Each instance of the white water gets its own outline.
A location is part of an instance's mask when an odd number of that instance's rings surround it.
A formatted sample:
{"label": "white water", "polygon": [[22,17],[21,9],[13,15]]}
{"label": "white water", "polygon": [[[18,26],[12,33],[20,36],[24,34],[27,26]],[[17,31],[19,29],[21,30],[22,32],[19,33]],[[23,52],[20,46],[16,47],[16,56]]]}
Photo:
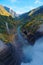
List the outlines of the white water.
{"label": "white water", "polygon": [[9,27],[8,28],[8,23],[6,21],[5,25],[6,23],[6,29],[8,34],[10,34]]}
{"label": "white water", "polygon": [[[33,46],[33,48],[32,47],[29,48],[28,46],[24,48],[24,53],[25,53],[25,55],[28,58],[30,57],[32,59],[30,63],[28,62],[28,63],[25,63],[23,62],[21,63],[21,65],[43,65],[43,37],[38,40],[35,42],[35,45]],[[28,50],[31,50],[30,52]],[[32,50],[31,49],[32,49]]]}

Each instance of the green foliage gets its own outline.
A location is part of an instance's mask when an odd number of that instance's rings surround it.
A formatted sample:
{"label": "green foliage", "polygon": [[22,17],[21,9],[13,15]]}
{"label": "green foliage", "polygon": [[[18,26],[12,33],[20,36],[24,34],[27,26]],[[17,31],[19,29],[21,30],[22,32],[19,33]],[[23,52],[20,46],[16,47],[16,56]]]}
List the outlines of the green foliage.
{"label": "green foliage", "polygon": [[35,16],[32,16],[31,14],[31,20],[30,21],[25,23],[22,27],[22,29],[24,29],[29,32],[30,31],[33,33],[35,33],[39,27],[39,25],[43,24],[43,14],[39,14]]}
{"label": "green foliage", "polygon": [[0,15],[0,33],[5,33],[6,31],[6,27],[5,23],[7,22],[9,26],[9,29],[11,29],[15,26],[14,25],[13,23],[16,21],[12,20],[14,19],[7,16],[4,16]]}
{"label": "green foliage", "polygon": [[[6,11],[3,7],[4,6],[0,6],[0,39],[6,42],[10,42],[14,37],[14,35],[13,35],[16,30],[16,25],[17,27],[16,23],[17,24],[14,18],[12,18],[11,14]],[[10,34],[8,34],[6,27],[6,23],[7,21],[8,25],[10,31]]]}

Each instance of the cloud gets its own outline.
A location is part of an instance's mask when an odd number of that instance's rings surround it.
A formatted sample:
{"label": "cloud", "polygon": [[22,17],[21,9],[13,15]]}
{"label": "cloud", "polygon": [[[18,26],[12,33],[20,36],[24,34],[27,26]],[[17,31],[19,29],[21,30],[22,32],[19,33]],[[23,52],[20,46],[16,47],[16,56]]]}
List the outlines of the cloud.
{"label": "cloud", "polygon": [[38,4],[42,4],[43,2],[40,0],[35,0],[35,2],[33,3]]}
{"label": "cloud", "polygon": [[8,0],[13,3],[17,1],[18,0]]}

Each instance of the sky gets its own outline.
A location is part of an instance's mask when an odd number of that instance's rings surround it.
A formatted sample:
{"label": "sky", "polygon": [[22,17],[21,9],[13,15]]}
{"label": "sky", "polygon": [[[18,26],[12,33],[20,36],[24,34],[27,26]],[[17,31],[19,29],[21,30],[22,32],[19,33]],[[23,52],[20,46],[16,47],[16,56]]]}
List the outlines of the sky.
{"label": "sky", "polygon": [[43,5],[43,0],[0,0],[0,5],[6,6],[9,7],[14,10],[17,14],[21,14],[27,12],[28,12],[33,9],[42,5]]}

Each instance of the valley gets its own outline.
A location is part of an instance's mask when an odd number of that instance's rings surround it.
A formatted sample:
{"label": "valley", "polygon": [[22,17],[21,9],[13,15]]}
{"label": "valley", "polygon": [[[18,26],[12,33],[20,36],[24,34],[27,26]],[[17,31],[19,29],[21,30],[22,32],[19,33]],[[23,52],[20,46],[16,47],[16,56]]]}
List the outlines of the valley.
{"label": "valley", "polygon": [[[21,15],[16,14],[16,12],[15,12],[11,9],[5,6],[0,5],[0,47],[1,45],[0,50],[2,49],[3,51],[3,52],[0,56],[1,60],[0,58],[1,62],[2,65],[8,64],[9,65],[10,65],[14,64],[12,65],[18,65],[16,64],[21,65],[35,65],[36,62],[36,65],[38,65],[39,62],[39,65],[42,65],[43,64],[42,61],[43,63],[43,58],[41,56],[43,53],[43,49],[42,51],[43,47],[41,46],[43,46],[42,42],[43,44],[43,6],[41,6],[28,12]],[[39,57],[38,61],[36,61],[38,57]],[[6,49],[5,52],[3,49]],[[7,53],[8,51],[8,55],[6,55]],[[3,59],[2,56],[1,55],[3,55]],[[3,64],[2,62],[3,60]],[[6,59],[8,60],[5,60]]]}

